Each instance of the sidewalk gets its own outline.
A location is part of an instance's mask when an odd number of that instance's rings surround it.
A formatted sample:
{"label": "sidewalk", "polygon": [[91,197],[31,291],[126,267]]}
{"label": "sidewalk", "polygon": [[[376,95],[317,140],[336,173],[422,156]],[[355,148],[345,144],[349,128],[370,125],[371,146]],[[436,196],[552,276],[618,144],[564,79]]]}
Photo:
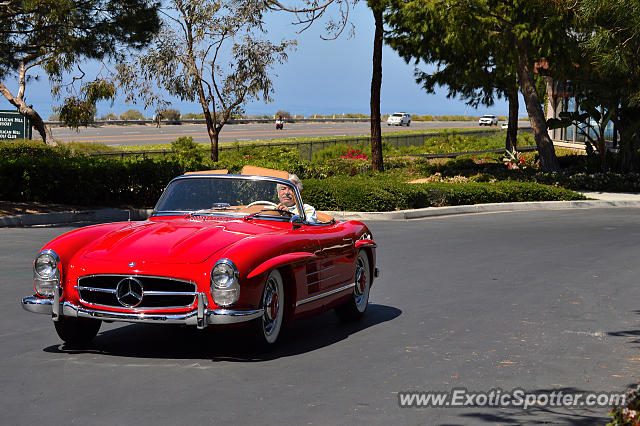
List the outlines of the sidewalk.
{"label": "sidewalk", "polygon": [[[581,192],[591,200],[498,203],[439,207],[433,207],[411,210],[404,210],[389,212],[349,212],[329,211],[323,212],[331,215],[338,220],[405,220],[452,215],[479,213],[523,211],[534,210],[555,210],[581,208],[640,208],[640,193],[625,193]],[[0,228],[9,227],[48,226],[76,223],[98,223],[134,220],[143,220],[149,217],[152,209],[144,209],[128,210],[109,208],[110,209],[91,210],[72,212],[38,213],[24,214],[0,217]]]}

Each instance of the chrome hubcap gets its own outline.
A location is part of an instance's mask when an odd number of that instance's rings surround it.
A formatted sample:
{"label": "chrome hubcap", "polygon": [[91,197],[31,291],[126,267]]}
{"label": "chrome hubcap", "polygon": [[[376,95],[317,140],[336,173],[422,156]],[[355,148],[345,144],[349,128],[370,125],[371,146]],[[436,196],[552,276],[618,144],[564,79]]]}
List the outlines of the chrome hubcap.
{"label": "chrome hubcap", "polygon": [[277,285],[272,278],[266,284],[263,301],[264,311],[263,322],[265,333],[270,335],[274,328],[278,319],[279,305],[279,298]]}
{"label": "chrome hubcap", "polygon": [[354,297],[356,305],[359,311],[363,312],[367,305],[368,301],[368,282],[367,273],[364,260],[360,257],[358,257],[357,262],[355,282],[354,293]]}
{"label": "chrome hubcap", "polygon": [[356,273],[355,289],[356,295],[362,295],[366,289],[366,285],[367,281],[365,272],[363,267],[359,266],[358,267]]}

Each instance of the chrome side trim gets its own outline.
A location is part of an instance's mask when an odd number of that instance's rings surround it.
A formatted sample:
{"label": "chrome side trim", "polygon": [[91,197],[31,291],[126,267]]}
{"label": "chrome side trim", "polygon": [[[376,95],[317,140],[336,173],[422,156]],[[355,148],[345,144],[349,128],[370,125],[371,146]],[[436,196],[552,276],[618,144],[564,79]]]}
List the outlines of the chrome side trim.
{"label": "chrome side trim", "polygon": [[315,281],[307,283],[307,286],[315,285],[316,284],[329,280],[333,279],[339,276],[338,274],[334,274],[334,275]]}
{"label": "chrome side trim", "polygon": [[312,302],[325,297],[353,288],[355,285],[355,283],[351,283],[349,284],[344,286],[318,295],[313,296],[309,298],[300,300],[296,302],[296,307],[307,303]]}
{"label": "chrome side trim", "polygon": [[318,273],[333,269],[336,266],[333,264],[328,266],[306,274],[307,277],[312,276],[310,275],[318,274]]}
{"label": "chrome side trim", "polygon": [[[60,314],[65,316],[89,318],[112,321],[173,324],[198,325],[198,309],[202,309],[202,326],[228,324],[247,322],[258,318],[264,314],[264,309],[233,310],[229,309],[206,309],[204,298],[201,305],[195,310],[184,313],[174,314],[123,313],[98,310],[91,310],[76,306],[68,302],[60,303]],[[21,304],[24,309],[33,313],[52,314],[54,303],[54,299],[44,299],[33,296],[23,298]]]}

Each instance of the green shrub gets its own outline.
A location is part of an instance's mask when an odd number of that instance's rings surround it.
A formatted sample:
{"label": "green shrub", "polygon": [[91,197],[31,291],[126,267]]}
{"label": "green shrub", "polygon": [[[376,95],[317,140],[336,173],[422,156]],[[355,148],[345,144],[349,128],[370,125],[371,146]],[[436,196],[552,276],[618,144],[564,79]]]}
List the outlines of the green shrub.
{"label": "green shrub", "polygon": [[288,120],[290,120],[292,117],[290,112],[288,111],[283,110],[279,110],[275,113],[275,117],[283,117],[283,119]]}
{"label": "green shrub", "polygon": [[200,146],[200,145],[194,142],[192,137],[181,137],[171,143],[172,153],[169,158],[179,163],[185,171],[196,170],[201,169],[204,165],[204,151]]}
{"label": "green shrub", "polygon": [[133,109],[130,109],[120,114],[120,119],[123,120],[144,120],[145,118],[142,113],[137,110]]}
{"label": "green shrub", "polygon": [[104,121],[113,120],[117,120],[118,118],[118,117],[114,112],[110,112],[100,117],[100,120]]}
{"label": "green shrub", "polygon": [[439,206],[503,202],[569,200],[584,199],[582,195],[564,189],[528,182],[518,182],[510,181],[490,183],[471,182],[467,183],[435,183],[409,184],[385,175],[374,176],[336,177],[321,180],[315,179],[304,180],[304,200],[319,210],[358,211],[387,211]]}
{"label": "green shrub", "polygon": [[156,119],[162,120],[166,120],[170,121],[179,122],[181,118],[181,113],[177,109],[169,108],[171,109],[166,109],[159,111],[156,115]]}
{"label": "green shrub", "polygon": [[204,113],[187,113],[183,115],[182,118],[190,120],[195,119],[204,119]]}

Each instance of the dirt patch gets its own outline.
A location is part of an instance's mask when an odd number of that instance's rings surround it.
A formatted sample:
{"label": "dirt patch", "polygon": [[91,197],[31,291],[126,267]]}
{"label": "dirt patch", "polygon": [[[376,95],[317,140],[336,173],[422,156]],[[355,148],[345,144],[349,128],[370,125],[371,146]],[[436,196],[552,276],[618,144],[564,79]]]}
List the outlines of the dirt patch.
{"label": "dirt patch", "polygon": [[59,212],[72,212],[86,210],[92,210],[96,207],[77,206],[58,204],[31,202],[0,201],[0,216],[10,216],[24,214]]}

